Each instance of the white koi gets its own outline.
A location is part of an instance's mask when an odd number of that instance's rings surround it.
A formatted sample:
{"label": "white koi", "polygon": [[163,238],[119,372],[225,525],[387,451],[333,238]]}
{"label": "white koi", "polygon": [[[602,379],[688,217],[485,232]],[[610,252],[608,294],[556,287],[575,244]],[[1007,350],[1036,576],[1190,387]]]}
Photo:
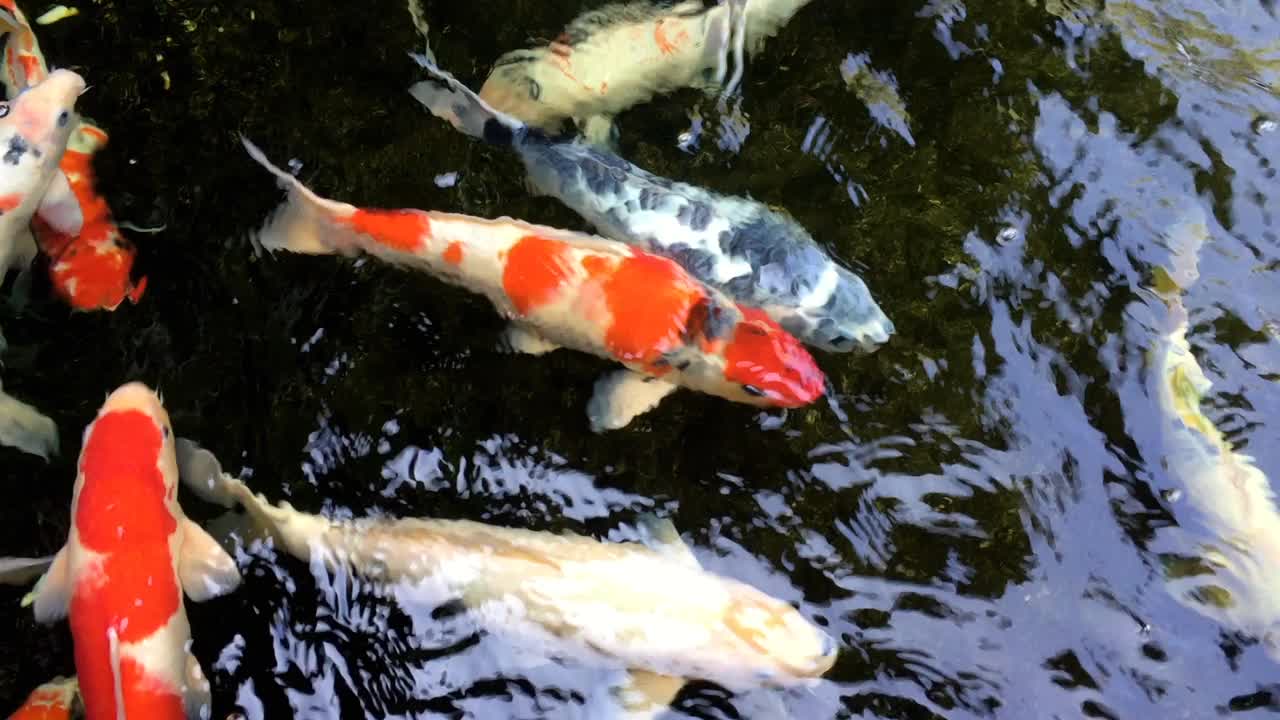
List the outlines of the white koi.
{"label": "white koi", "polygon": [[656,547],[630,542],[602,542],[588,537],[499,527],[465,520],[369,518],[341,521],[295,511],[288,503],[272,504],[223,471],[213,454],[184,438],[178,442],[182,481],[202,498],[225,507],[242,506],[257,530],[272,538],[278,548],[305,562],[320,561],[331,570],[346,568],[373,582],[394,587],[400,599],[437,606],[459,600],[480,627],[547,656],[628,669],[633,681],[619,693],[623,706],[636,713],[669,703],[686,678],[706,679],[738,692],[763,687],[805,686],[816,682],[834,664],[838,649],[833,639],[789,605],[742,582],[712,574],[701,567],[669,521],[651,521],[647,527]]}

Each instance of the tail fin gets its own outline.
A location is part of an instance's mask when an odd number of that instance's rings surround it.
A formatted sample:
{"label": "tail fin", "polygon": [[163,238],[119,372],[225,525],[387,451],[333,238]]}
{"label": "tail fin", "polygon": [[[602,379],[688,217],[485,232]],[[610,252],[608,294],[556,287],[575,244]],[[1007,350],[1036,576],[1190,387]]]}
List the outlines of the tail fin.
{"label": "tail fin", "polygon": [[499,145],[509,145],[528,129],[522,122],[489,106],[479,96],[423,55],[409,54],[413,59],[439,81],[421,81],[410,87],[409,92],[434,115],[449,122],[457,129],[469,135]]}
{"label": "tail fin", "polygon": [[257,239],[268,251],[283,250],[295,253],[314,254],[350,254],[360,247],[360,236],[344,224],[334,221],[356,213],[355,206],[326,199],[314,193],[294,177],[269,161],[263,152],[243,135],[241,140],[250,156],[278,179],[280,186],[288,191],[288,198],[272,215],[257,235]]}

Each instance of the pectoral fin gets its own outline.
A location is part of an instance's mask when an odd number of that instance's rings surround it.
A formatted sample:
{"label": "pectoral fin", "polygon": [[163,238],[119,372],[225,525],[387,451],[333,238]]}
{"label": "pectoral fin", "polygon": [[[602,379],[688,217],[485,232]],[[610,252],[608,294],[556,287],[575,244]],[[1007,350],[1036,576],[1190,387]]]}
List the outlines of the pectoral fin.
{"label": "pectoral fin", "polygon": [[0,557],[0,584],[21,586],[29,583],[47,571],[53,561],[53,556],[37,558]]}
{"label": "pectoral fin", "polygon": [[178,438],[175,443],[175,451],[178,465],[180,481],[189,489],[206,502],[229,508],[236,506],[236,500],[227,491],[223,478],[224,473],[215,455],[188,438]]}
{"label": "pectoral fin", "polygon": [[621,370],[604,375],[596,382],[593,395],[586,408],[592,432],[622,428],[639,415],[653,408],[664,398],[676,390],[678,386],[665,381],[629,370]]}
{"label": "pectoral fin", "polygon": [[187,652],[184,679],[183,698],[186,718],[210,718],[211,691],[209,682],[205,676],[199,663],[188,647]]}
{"label": "pectoral fin", "polygon": [[0,445],[16,448],[27,453],[39,456],[47,461],[51,455],[57,454],[59,444],[56,424],[33,407],[14,398],[0,391]]}
{"label": "pectoral fin", "polygon": [[234,561],[206,531],[189,519],[185,517],[182,521],[183,529],[183,539],[178,562],[179,576],[185,593],[192,601],[200,602],[223,595],[235,589],[242,580]]}
{"label": "pectoral fin", "polygon": [[623,710],[620,717],[630,720],[639,720],[652,717],[669,706],[685,683],[683,678],[664,675],[642,670],[630,670],[626,682],[614,689],[614,694]]}
{"label": "pectoral fin", "polygon": [[513,323],[509,325],[504,332],[499,345],[500,349],[518,353],[523,353],[533,355],[541,355],[559,349],[560,346],[546,339],[533,330],[523,325]]}
{"label": "pectoral fin", "polygon": [[[58,233],[65,235],[77,234],[83,223],[83,216],[77,199],[65,173],[60,170],[55,174],[36,211],[37,216]],[[45,251],[55,255],[60,254],[65,246],[55,248],[45,247]]]}
{"label": "pectoral fin", "polygon": [[670,519],[660,519],[650,513],[638,517],[638,523],[648,534],[652,540],[652,545],[655,549],[689,567],[698,568],[701,566],[692,552],[684,542]]}
{"label": "pectoral fin", "polygon": [[67,616],[72,589],[67,548],[65,544],[54,557],[49,567],[37,582],[35,588],[22,599],[21,606],[26,607],[34,604],[33,613],[38,622],[49,624]]}

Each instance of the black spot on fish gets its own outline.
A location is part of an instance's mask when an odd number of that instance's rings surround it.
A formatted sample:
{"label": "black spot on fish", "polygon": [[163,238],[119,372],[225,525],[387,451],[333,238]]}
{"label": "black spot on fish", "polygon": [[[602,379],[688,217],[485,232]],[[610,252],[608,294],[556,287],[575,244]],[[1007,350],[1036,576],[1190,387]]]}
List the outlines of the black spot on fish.
{"label": "black spot on fish", "polygon": [[735,278],[723,286],[724,290],[740,301],[760,300],[771,297],[797,298],[808,293],[820,280],[823,272],[830,261],[806,235],[798,235],[802,230],[770,216],[763,216],[719,234],[719,243],[723,252],[733,258],[746,261],[752,269],[751,275]]}
{"label": "black spot on fish", "polygon": [[701,337],[707,340],[712,341],[728,337],[738,320],[738,313],[733,309],[722,304],[713,298],[709,297],[701,301],[691,309],[687,320],[686,335],[691,338]]}
{"label": "black spot on fish", "polygon": [[31,149],[29,144],[19,135],[14,135],[9,138],[8,148],[3,157],[4,162],[11,165],[18,165],[23,154]]}
{"label": "black spot on fish", "polygon": [[677,370],[682,371],[682,372],[688,369],[691,365],[691,361],[685,360],[675,366]]}
{"label": "black spot on fish", "polygon": [[[709,252],[691,247],[687,244],[679,243],[662,250],[662,254],[673,260],[691,274],[705,282],[714,276],[718,257]],[[648,246],[656,249],[660,247],[654,239],[648,240]]]}
{"label": "black spot on fish", "polygon": [[[536,60],[540,57],[538,53],[528,50],[519,50],[505,53],[497,59],[494,64],[494,69],[502,68],[513,65],[522,64],[526,64]],[[513,76],[519,72],[513,68],[508,68]]]}
{"label": "black spot on fish", "polygon": [[509,146],[513,144],[515,140],[515,136],[512,128],[496,119],[491,118],[484,123],[483,130],[483,139],[489,143],[501,146]]}
{"label": "black spot on fish", "polygon": [[639,212],[641,206],[637,199],[628,199],[624,204],[625,208],[628,213],[634,213]]}
{"label": "black spot on fish", "polygon": [[704,202],[690,201],[679,209],[676,217],[680,222],[696,232],[701,232],[709,226],[712,216],[712,208]]}
{"label": "black spot on fish", "polygon": [[641,209],[648,211],[656,210],[665,198],[665,194],[648,187],[644,187],[641,191],[639,198],[639,204]]}

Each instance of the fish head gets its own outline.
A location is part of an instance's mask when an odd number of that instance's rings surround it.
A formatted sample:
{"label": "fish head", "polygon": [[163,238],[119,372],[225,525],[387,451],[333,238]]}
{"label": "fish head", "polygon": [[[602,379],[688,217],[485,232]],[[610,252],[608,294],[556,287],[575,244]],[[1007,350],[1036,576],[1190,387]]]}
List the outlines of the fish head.
{"label": "fish head", "polygon": [[479,92],[480,98],[492,108],[517,118],[526,124],[553,133],[562,130],[566,114],[554,103],[548,102],[550,98],[547,93],[548,79],[537,77],[545,63],[532,51],[516,51],[500,58]]}
{"label": "fish head", "polygon": [[85,476],[100,468],[119,475],[122,469],[153,470],[145,476],[157,477],[151,473],[158,469],[158,486],[150,489],[163,493],[166,504],[175,504],[178,478],[175,441],[170,419],[159,395],[143,383],[130,381],[108,394],[94,421],[86,430],[80,458],[80,472]]}
{"label": "fish head", "polygon": [[43,81],[23,91],[8,102],[0,102],[0,209],[9,210],[21,203],[31,192],[41,190],[41,183],[49,179],[61,160],[71,135],[78,122],[75,106],[76,100],[86,87],[82,77],[68,70],[55,70]]}
{"label": "fish head", "polygon": [[852,272],[836,266],[837,281],[826,303],[815,309],[807,309],[783,323],[787,328],[813,345],[829,352],[856,352],[870,353],[886,342],[895,331],[895,326],[873,299],[864,281]]}
{"label": "fish head", "polygon": [[707,302],[705,312],[735,319],[731,325],[713,320],[698,323],[702,347],[715,348],[723,361],[722,379],[731,392],[721,394],[739,402],[766,407],[797,407],[809,404],[822,396],[825,390],[825,377],[810,354],[799,341],[759,309],[738,306],[735,313]]}
{"label": "fish head", "polygon": [[746,661],[743,666],[752,676],[743,680],[748,684],[778,687],[805,683],[818,679],[834,665],[839,651],[838,644],[830,635],[809,621],[791,605],[762,593],[749,586],[737,587],[722,620],[734,637]]}

